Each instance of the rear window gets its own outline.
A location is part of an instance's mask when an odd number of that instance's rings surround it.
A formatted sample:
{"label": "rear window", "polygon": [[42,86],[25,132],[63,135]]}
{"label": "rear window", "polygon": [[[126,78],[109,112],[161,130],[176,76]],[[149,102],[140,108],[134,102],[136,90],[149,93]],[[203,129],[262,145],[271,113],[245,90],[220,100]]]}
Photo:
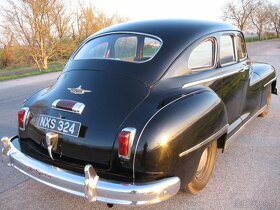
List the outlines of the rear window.
{"label": "rear window", "polygon": [[74,60],[85,59],[107,59],[120,60],[130,62],[134,62],[138,63],[147,61],[151,59],[156,55],[159,50],[161,46],[160,40],[153,37],[143,35],[133,34],[111,34],[95,38],[86,43],[75,55]]}

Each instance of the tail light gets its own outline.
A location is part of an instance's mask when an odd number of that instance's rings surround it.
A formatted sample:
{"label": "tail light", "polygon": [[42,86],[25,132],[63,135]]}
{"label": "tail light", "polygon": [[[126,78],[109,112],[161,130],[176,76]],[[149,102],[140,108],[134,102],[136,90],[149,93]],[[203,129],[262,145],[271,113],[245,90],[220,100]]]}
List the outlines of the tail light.
{"label": "tail light", "polygon": [[24,131],[26,127],[30,120],[31,115],[30,114],[29,108],[25,107],[21,109],[18,113],[18,121],[19,129]]}
{"label": "tail light", "polygon": [[135,137],[136,131],[136,129],[134,128],[126,128],[121,131],[121,132],[118,136],[118,150],[119,158],[123,159],[128,160],[130,159],[131,149]]}

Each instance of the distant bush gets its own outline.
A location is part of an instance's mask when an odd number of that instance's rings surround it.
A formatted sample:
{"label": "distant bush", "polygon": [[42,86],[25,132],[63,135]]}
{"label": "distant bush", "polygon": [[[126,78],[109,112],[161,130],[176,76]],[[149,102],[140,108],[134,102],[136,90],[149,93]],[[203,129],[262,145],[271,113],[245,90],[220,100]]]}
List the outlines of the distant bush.
{"label": "distant bush", "polygon": [[245,41],[248,42],[253,42],[258,41],[265,40],[273,39],[277,38],[276,34],[271,32],[265,32],[261,39],[262,40],[259,40],[258,36],[256,35],[245,36]]}
{"label": "distant bush", "polygon": [[249,37],[245,37],[245,41],[248,42],[252,42],[259,41],[259,40],[258,36],[247,36]]}

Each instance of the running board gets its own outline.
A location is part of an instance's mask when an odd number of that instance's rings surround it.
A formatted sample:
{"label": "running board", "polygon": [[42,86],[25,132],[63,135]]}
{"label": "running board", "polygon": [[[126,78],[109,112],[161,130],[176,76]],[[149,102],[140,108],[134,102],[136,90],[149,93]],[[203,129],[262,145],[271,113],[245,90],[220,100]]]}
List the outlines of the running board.
{"label": "running board", "polygon": [[267,107],[267,105],[266,105],[263,107],[257,112],[248,120],[233,134],[230,138],[226,140],[226,142],[224,150],[228,148],[228,147],[232,142],[232,141],[236,139],[236,138],[240,133],[244,127],[248,124],[254,119],[262,113]]}

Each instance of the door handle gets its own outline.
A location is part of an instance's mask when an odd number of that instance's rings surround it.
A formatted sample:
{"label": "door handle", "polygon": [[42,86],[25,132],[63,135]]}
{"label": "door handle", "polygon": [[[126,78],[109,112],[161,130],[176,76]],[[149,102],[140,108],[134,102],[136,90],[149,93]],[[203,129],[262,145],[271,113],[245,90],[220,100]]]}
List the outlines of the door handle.
{"label": "door handle", "polygon": [[240,68],[239,71],[241,73],[242,73],[249,69],[248,66],[244,66]]}
{"label": "door handle", "polygon": [[246,70],[246,68],[240,68],[239,71],[241,73],[245,72]]}

